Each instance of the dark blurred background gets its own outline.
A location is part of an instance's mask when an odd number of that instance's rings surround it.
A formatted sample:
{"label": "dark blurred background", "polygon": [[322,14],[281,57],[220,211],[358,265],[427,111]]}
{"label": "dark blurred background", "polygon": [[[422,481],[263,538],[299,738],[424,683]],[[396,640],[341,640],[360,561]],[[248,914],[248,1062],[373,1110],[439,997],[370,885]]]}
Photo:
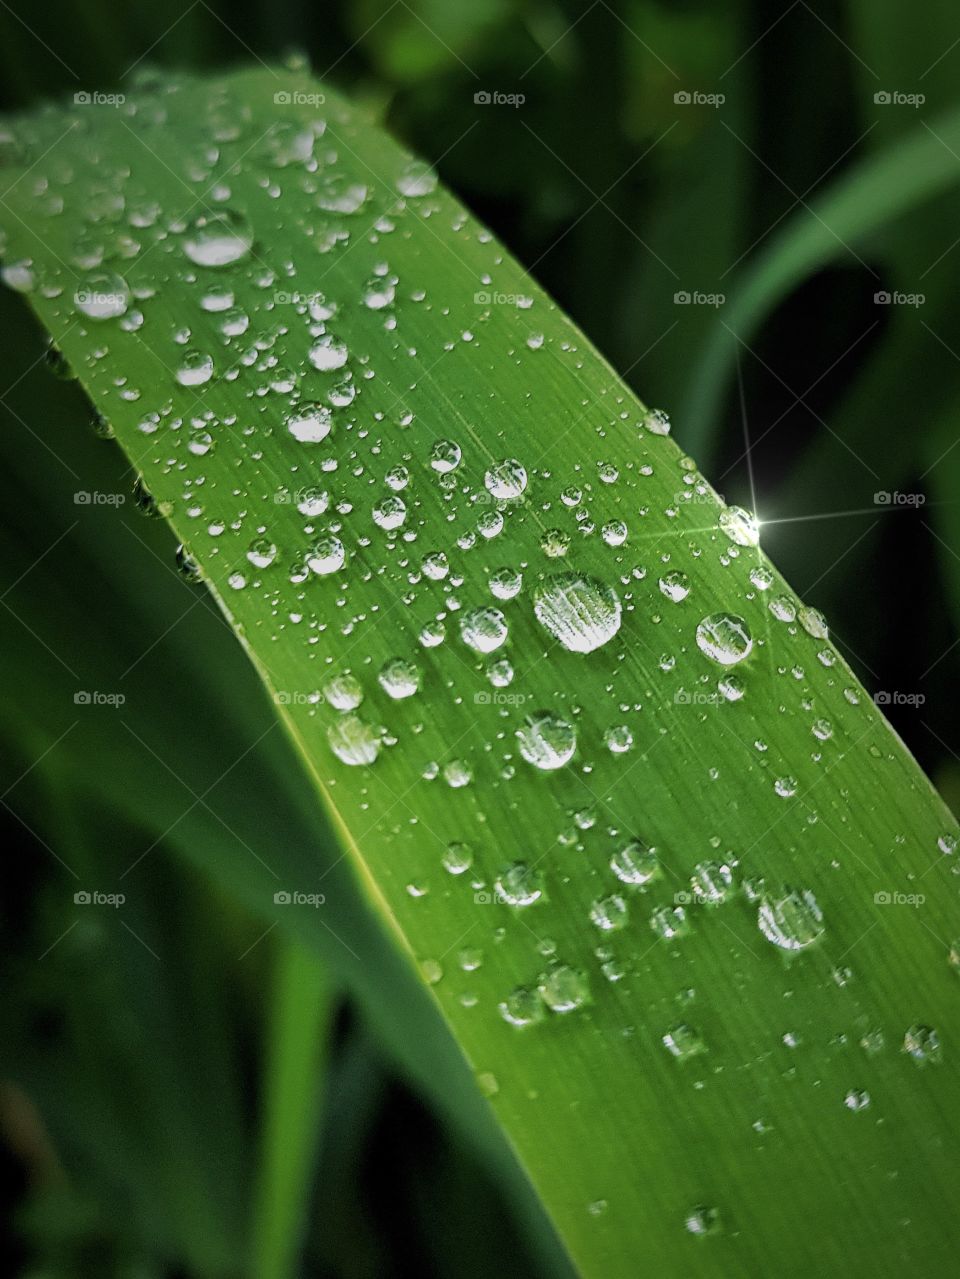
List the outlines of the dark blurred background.
{"label": "dark blurred background", "polygon": [[[946,0],[905,7],[885,0],[340,0],[322,6],[276,1],[0,2],[0,107],[16,111],[81,91],[114,92],[161,68],[216,69],[301,55],[438,168],[441,176],[557,300],[642,398],[670,412],[675,436],[729,501],[757,509],[765,546],[798,593],[828,616],[837,644],[955,810],[960,805],[960,738],[952,693],[960,655],[960,12]],[[195,990],[195,1017],[214,1017],[208,1049],[228,1055],[229,1096],[221,1094],[210,1058],[201,1067],[182,1043],[166,1057],[151,1035],[177,1034],[177,1027],[147,1024],[130,991],[151,989],[136,942],[97,926],[65,934],[57,906],[64,875],[47,843],[65,831],[77,860],[117,849],[118,865],[150,832],[138,830],[136,813],[67,812],[51,766],[35,767],[51,735],[40,732],[34,698],[61,673],[43,652],[46,625],[70,635],[70,613],[54,615],[79,573],[91,614],[122,599],[151,556],[168,557],[165,530],[124,512],[133,534],[125,551],[66,541],[39,572],[50,599],[19,582],[51,539],[43,532],[42,507],[57,483],[43,445],[67,418],[89,414],[76,389],[33,367],[42,345],[13,298],[2,298],[4,567],[15,613],[4,684],[17,686],[3,720],[7,960],[0,1131],[14,1272],[38,1276],[244,1274],[231,1232],[243,1232],[257,1094],[258,1058],[269,1012],[269,942],[237,976],[235,957],[263,930],[164,844],[155,866],[155,900],[178,902],[141,924],[149,944],[177,949],[170,913],[216,913],[216,934],[204,938],[207,988]],[[337,1277],[554,1273],[529,1228],[510,1216],[502,1176],[402,1078],[391,1052],[352,998],[334,998],[332,1043],[303,1273]],[[209,1096],[162,1149],[144,1151],[148,1126],[131,1062],[157,1056],[148,1093],[156,1105],[184,1076],[211,1071]],[[175,690],[197,641],[161,636],[157,658]],[[215,1185],[222,1241],[205,1251],[204,1229],[191,1220],[195,1198]],[[192,610],[203,643],[232,644],[204,600]],[[100,451],[90,463],[119,484],[121,458]],[[90,650],[124,642],[88,635]],[[163,588],[202,592],[178,579]]]}

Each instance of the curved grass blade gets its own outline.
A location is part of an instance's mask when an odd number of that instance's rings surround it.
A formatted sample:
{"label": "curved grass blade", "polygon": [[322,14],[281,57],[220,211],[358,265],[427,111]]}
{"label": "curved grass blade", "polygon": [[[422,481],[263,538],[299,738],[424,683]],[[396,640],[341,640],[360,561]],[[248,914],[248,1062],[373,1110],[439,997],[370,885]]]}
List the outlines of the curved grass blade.
{"label": "curved grass blade", "polygon": [[[667,419],[642,407],[566,320],[431,175],[327,89],[296,73],[252,72],[210,85],[183,80],[110,113],[37,116],[16,126],[22,152],[4,199],[8,282],[23,289],[112,428],[247,648],[368,892],[429,987],[580,1269],[587,1275],[634,1275],[638,1265],[697,1276],[842,1267],[893,1275],[907,1264],[946,1268],[959,1240],[950,1207],[956,1144],[956,975],[949,960],[957,921],[951,867],[956,825],[828,640],[824,620],[795,600],[761,553],[750,516],[726,508],[667,436]],[[91,240],[103,242],[102,263],[91,267]]]}

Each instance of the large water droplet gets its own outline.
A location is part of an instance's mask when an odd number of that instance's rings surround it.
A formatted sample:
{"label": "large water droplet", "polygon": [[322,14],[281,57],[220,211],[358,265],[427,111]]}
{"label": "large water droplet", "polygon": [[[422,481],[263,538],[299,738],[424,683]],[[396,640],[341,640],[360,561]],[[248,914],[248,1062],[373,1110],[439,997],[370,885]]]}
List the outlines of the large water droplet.
{"label": "large water droplet", "polygon": [[331,534],[319,538],[308,553],[306,561],[309,568],[315,573],[322,576],[338,571],[344,564],[346,556],[345,549],[339,538]]}
{"label": "large water droplet", "polygon": [[401,700],[415,695],[421,687],[421,672],[415,664],[403,658],[396,658],[387,662],[381,670],[378,677],[380,685],[392,699]]}
{"label": "large water droplet", "polygon": [[543,877],[539,871],[523,862],[516,862],[502,871],[495,881],[495,889],[499,897],[509,905],[520,907],[526,907],[538,901],[543,896]]}
{"label": "large water droplet", "polygon": [[517,459],[508,458],[499,462],[487,470],[484,479],[486,488],[492,496],[499,500],[514,500],[522,495],[527,485],[527,471]]}
{"label": "large water droplet", "polygon": [[289,432],[298,441],[304,443],[318,443],[325,439],[330,433],[332,426],[332,414],[330,409],[318,403],[305,403],[300,405],[287,416],[286,425]]}
{"label": "large water droplet", "polygon": [[611,869],[622,882],[637,886],[649,883],[659,874],[660,865],[655,848],[649,846],[638,840],[632,840],[621,849],[614,853],[610,861]]}
{"label": "large water droplet", "polygon": [[753,646],[753,641],[746,621],[737,615],[725,613],[717,613],[704,618],[697,627],[696,640],[698,646],[704,654],[721,665],[728,666],[736,664],[748,656]]}
{"label": "large water droplet", "polygon": [[813,893],[808,890],[785,889],[781,895],[763,895],[758,912],[758,926],[765,937],[776,946],[786,951],[798,951],[806,949],[817,941],[824,932],[823,914]]}
{"label": "large water droplet", "polygon": [[477,652],[488,653],[500,648],[508,637],[508,626],[503,614],[499,610],[492,608],[480,608],[464,614],[460,619],[460,632],[464,643]]}
{"label": "large water droplet", "polygon": [[730,506],[721,511],[719,518],[719,526],[729,539],[739,546],[756,547],[759,543],[759,525],[755,516],[740,506]]}
{"label": "large water droplet", "polygon": [[183,241],[183,249],[189,259],[196,264],[207,267],[223,267],[242,260],[250,253],[254,238],[252,229],[244,216],[236,211],[225,209],[212,213],[199,215],[192,224]]}
{"label": "large water droplet", "polygon": [[357,766],[373,764],[377,758],[380,746],[380,732],[354,714],[346,714],[329,727],[327,734],[330,746],[337,758],[346,765]]}
{"label": "large water droplet", "polygon": [[566,965],[559,965],[542,976],[538,983],[538,989],[541,999],[553,1013],[567,1013],[580,1007],[589,998],[589,987],[585,974]]}
{"label": "large water droplet", "polygon": [[104,272],[88,275],[78,287],[74,295],[74,303],[77,310],[90,319],[103,320],[120,317],[127,312],[131,295],[128,285],[119,275]]}
{"label": "large water droplet", "polygon": [[517,738],[521,755],[527,762],[544,771],[552,771],[565,765],[572,758],[576,748],[576,731],[568,721],[543,710],[528,716],[523,726],[517,729]]}
{"label": "large water droplet", "polygon": [[616,591],[595,578],[574,573],[554,575],[537,586],[534,595],[534,612],[540,624],[568,650],[583,653],[591,652],[605,644],[618,632],[621,622],[621,606]]}

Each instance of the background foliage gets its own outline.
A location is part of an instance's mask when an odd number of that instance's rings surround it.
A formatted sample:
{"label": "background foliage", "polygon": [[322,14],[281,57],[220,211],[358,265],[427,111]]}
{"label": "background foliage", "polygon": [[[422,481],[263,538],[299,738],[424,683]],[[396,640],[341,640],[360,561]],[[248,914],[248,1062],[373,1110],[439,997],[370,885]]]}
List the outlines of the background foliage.
{"label": "background foliage", "polygon": [[[3,107],[84,90],[112,91],[149,65],[210,67],[305,51],[316,69],[370,104],[496,232],[647,400],[671,410],[677,438],[730,500],[760,509],[767,549],[804,598],[829,616],[834,636],[870,690],[890,694],[889,717],[949,801],[960,791],[952,701],[960,588],[957,488],[960,363],[954,264],[960,193],[957,17],[946,2],[911,11],[863,3],[752,5],[417,3],[187,5],[2,7]],[[276,990],[270,943],[242,906],[166,855],[150,857],[153,912],[124,930],[79,926],[63,939],[65,873],[48,846],[67,850],[79,872],[104,876],[167,831],[195,792],[190,816],[166,834],[162,850],[243,837],[274,774],[289,788],[289,759],[270,735],[207,795],[226,763],[211,745],[222,733],[245,742],[262,733],[243,660],[201,593],[172,573],[168,535],[127,507],[119,546],[111,512],[72,532],[74,479],[58,472],[57,439],[89,412],[76,390],[35,365],[40,340],[4,295],[3,451],[5,603],[4,813],[19,851],[4,864],[7,944],[4,1075],[40,1079],[60,1108],[40,1119],[15,1083],[0,1098],[16,1243],[25,1264],[49,1274],[170,1274],[236,1267],[258,1137],[251,1119]],[[329,991],[334,1030],[315,1181],[322,1189],[307,1249],[313,1271],[324,1274],[550,1273],[555,1262],[504,1207],[501,1169],[423,1105],[397,1050],[398,1027],[431,1023],[412,990],[393,1027],[375,1026]],[[114,662],[156,721],[191,739],[189,787],[146,747],[83,727],[105,770],[103,811],[71,813],[60,787],[50,732],[66,675],[38,637],[52,624],[71,635],[79,663]],[[116,776],[159,775],[150,827],[116,809]],[[90,437],[83,473],[101,473],[105,492],[122,483],[122,461]],[[304,810],[276,807],[291,842],[317,843]],[[156,950],[178,975],[176,1008],[150,954]],[[518,107],[474,102],[479,91],[525,95]],[[722,306],[677,304],[677,293],[724,294]],[[922,305],[877,303],[876,294],[924,295]],[[923,94],[923,104],[875,101],[876,93]],[[718,106],[674,101],[695,92],[725,96]],[[876,492],[911,494],[915,503],[877,505]],[[37,569],[52,526],[65,534]],[[157,643],[141,662],[143,628]]]}

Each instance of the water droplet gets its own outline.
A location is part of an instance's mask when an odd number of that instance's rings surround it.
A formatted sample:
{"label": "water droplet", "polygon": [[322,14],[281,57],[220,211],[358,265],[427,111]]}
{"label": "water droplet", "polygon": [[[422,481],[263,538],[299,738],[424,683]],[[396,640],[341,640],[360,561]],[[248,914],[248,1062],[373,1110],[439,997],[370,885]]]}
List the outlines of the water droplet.
{"label": "water droplet", "polygon": [[719,678],[717,685],[718,690],[727,701],[738,701],[745,695],[745,682],[736,674],[732,673]]}
{"label": "water droplet", "polygon": [[128,286],[121,276],[111,273],[97,273],[86,276],[74,293],[74,303],[77,310],[90,319],[105,320],[119,317],[125,314],[128,308],[131,295]]}
{"label": "water droplet", "polygon": [[722,904],[731,896],[733,884],[733,872],[729,865],[712,861],[705,861],[697,864],[691,877],[691,884],[693,895],[698,902],[710,906]]}
{"label": "water droplet", "polygon": [[345,673],[330,678],[323,687],[323,694],[328,703],[338,711],[348,711],[356,709],[361,703],[363,699],[363,692],[362,687],[358,679],[350,673]]}
{"label": "water droplet", "polygon": [[327,438],[332,428],[332,414],[330,409],[318,403],[312,402],[301,404],[286,417],[286,426],[291,435],[300,443],[318,443]]}
{"label": "water droplet", "polygon": [[408,198],[419,198],[433,193],[437,186],[437,175],[427,163],[417,160],[412,160],[398,177],[396,183],[397,189],[400,194]]}
{"label": "water droplet", "polygon": [[310,487],[299,490],[296,496],[297,510],[302,514],[309,517],[315,517],[323,514],[329,507],[330,496],[326,490],[314,487]]}
{"label": "water droplet", "polygon": [[776,946],[787,951],[798,951],[806,949],[817,941],[824,932],[823,914],[813,894],[810,890],[785,889],[781,896],[763,895],[758,910],[758,926],[765,937]]}
{"label": "water droplet", "polygon": [[599,928],[604,931],[617,931],[623,928],[628,921],[628,908],[624,898],[616,894],[594,900],[589,913],[591,921]]}
{"label": "water droplet", "polygon": [[621,882],[637,886],[648,884],[660,873],[660,865],[655,848],[647,845],[639,840],[632,840],[612,855],[610,862],[610,867]]}
{"label": "water droplet", "polygon": [[527,473],[522,464],[516,459],[509,458],[501,461],[488,469],[483,480],[489,493],[498,500],[515,500],[522,495],[527,485]]}
{"label": "water droplet", "polygon": [[466,761],[455,759],[446,764],[443,769],[443,777],[448,786],[455,790],[468,786],[472,781],[473,775],[472,769]]}
{"label": "water droplet", "polygon": [[242,260],[250,253],[254,239],[252,228],[244,216],[236,211],[225,209],[212,213],[199,215],[193,222],[182,243],[186,256],[197,265],[208,267],[223,267]]}
{"label": "water droplet", "polygon": [[717,613],[704,618],[697,627],[696,636],[697,645],[705,655],[724,666],[734,665],[748,656],[753,646],[753,641],[746,621],[737,615],[725,613]]}
{"label": "water droplet", "polygon": [[732,506],[724,509],[719,516],[719,526],[726,536],[737,545],[747,547],[756,547],[759,543],[759,525],[755,515],[738,506]]}
{"label": "water droplet", "polygon": [[522,588],[522,573],[504,566],[492,573],[487,581],[492,594],[498,599],[505,600],[515,598]]}
{"label": "water droplet", "polygon": [[464,643],[475,651],[483,653],[489,653],[501,647],[507,639],[509,630],[505,617],[499,610],[488,607],[469,611],[461,617],[459,622],[461,637]]}
{"label": "water droplet", "polygon": [[780,595],[773,598],[768,605],[769,612],[779,620],[788,623],[793,622],[796,618],[796,606],[793,600],[785,595]]}
{"label": "water droplet", "polygon": [[409,698],[420,691],[422,676],[420,670],[414,663],[402,658],[396,658],[387,662],[380,671],[378,678],[380,685],[391,698],[398,700]]}
{"label": "water droplet", "polygon": [[634,743],[633,733],[627,724],[613,725],[605,731],[604,742],[610,752],[614,754],[621,754],[630,750]]}
{"label": "water droplet", "polygon": [[672,940],[686,935],[690,930],[686,912],[683,906],[678,905],[673,907],[665,906],[659,907],[652,913],[649,921],[652,931],[659,937],[666,940]]}
{"label": "water droplet", "polygon": [[685,1228],[688,1233],[697,1236],[706,1236],[713,1235],[719,1232],[721,1228],[721,1220],[718,1210],[714,1207],[702,1205],[697,1205],[689,1211],[685,1219]]}
{"label": "water droplet", "polygon": [[706,1047],[700,1035],[686,1023],[677,1023],[661,1036],[663,1044],[672,1055],[679,1060],[686,1060],[705,1051]]}
{"label": "water droplet", "polygon": [[426,554],[421,563],[422,572],[433,581],[444,580],[449,574],[449,563],[446,555],[441,551],[434,551]]}
{"label": "water droplet", "polygon": [[443,866],[450,874],[458,876],[470,869],[473,863],[473,855],[472,850],[468,844],[461,842],[454,842],[449,845],[443,854],[442,861]]}
{"label": "water droplet", "polygon": [[829,632],[826,620],[818,610],[805,606],[798,608],[797,618],[805,631],[814,638],[826,640],[828,638]]}
{"label": "water droplet", "polygon": [[517,907],[526,907],[538,901],[543,896],[543,876],[538,870],[523,862],[516,862],[503,870],[497,878],[494,885],[498,897],[508,904]]}
{"label": "water droplet", "polygon": [[256,567],[263,569],[269,567],[275,560],[277,553],[277,546],[268,538],[262,537],[254,540],[248,549],[246,555],[247,560]]}
{"label": "water droplet", "polygon": [[920,1066],[939,1062],[941,1053],[941,1045],[936,1031],[929,1026],[917,1023],[913,1025],[905,1032],[903,1043],[903,1052],[909,1055]]}
{"label": "water droplet", "polygon": [[508,1024],[520,1028],[534,1024],[543,1019],[545,1014],[543,1002],[535,991],[519,987],[497,1006],[500,1014]]}
{"label": "water droplet", "polygon": [[376,761],[380,747],[380,732],[354,714],[345,714],[327,729],[328,741],[333,752],[342,763],[351,766],[371,765]]}
{"label": "water droplet", "polygon": [[567,1013],[581,1007],[589,997],[589,987],[585,974],[567,965],[558,965],[539,978],[538,989],[541,999],[553,1013]]}
{"label": "water droplet", "polygon": [[514,670],[508,659],[502,658],[490,664],[487,668],[486,675],[493,687],[501,688],[509,686],[514,677]]}
{"label": "water droplet", "polygon": [[374,521],[379,527],[387,531],[392,531],[401,527],[405,521],[407,513],[406,504],[398,494],[390,494],[374,506],[372,513]]}
{"label": "water droplet", "polygon": [[654,435],[664,436],[670,434],[671,424],[669,416],[664,409],[652,409],[647,411],[641,421],[641,426]]}
{"label": "water droplet", "polygon": [[430,464],[435,471],[441,474],[446,474],[453,471],[459,466],[462,459],[462,452],[460,446],[453,441],[446,439],[435,441],[431,451]]}
{"label": "water droplet", "polygon": [[214,370],[214,362],[211,355],[197,350],[188,350],[182,357],[175,374],[177,382],[186,387],[193,387],[203,385],[212,378]]}
{"label": "water droplet", "polygon": [[564,573],[549,578],[537,586],[534,597],[534,611],[539,623],[568,650],[583,653],[591,652],[605,644],[618,632],[621,622],[621,606],[616,591],[595,578],[574,573]]}
{"label": "water droplet", "polygon": [[540,770],[549,771],[555,770],[567,764],[574,755],[577,739],[575,729],[568,721],[547,711],[541,711],[527,716],[523,725],[516,732],[521,756],[529,763]]}
{"label": "water droplet", "polygon": [[323,576],[337,571],[343,567],[346,556],[345,549],[341,541],[335,535],[329,534],[321,537],[314,543],[307,556],[306,563],[310,570],[319,575]]}
{"label": "water droplet", "polygon": [[850,1089],[846,1094],[844,1098],[844,1105],[850,1110],[854,1112],[858,1112],[869,1108],[871,1099],[869,1093],[863,1090],[857,1089]]}
{"label": "water droplet", "polygon": [[689,577],[681,571],[673,571],[666,574],[659,579],[659,587],[662,593],[673,602],[680,602],[686,598],[690,590]]}
{"label": "water droplet", "polygon": [[348,357],[348,350],[346,344],[336,339],[331,334],[325,334],[309,350],[308,357],[314,368],[323,372],[336,370],[344,366]]}

